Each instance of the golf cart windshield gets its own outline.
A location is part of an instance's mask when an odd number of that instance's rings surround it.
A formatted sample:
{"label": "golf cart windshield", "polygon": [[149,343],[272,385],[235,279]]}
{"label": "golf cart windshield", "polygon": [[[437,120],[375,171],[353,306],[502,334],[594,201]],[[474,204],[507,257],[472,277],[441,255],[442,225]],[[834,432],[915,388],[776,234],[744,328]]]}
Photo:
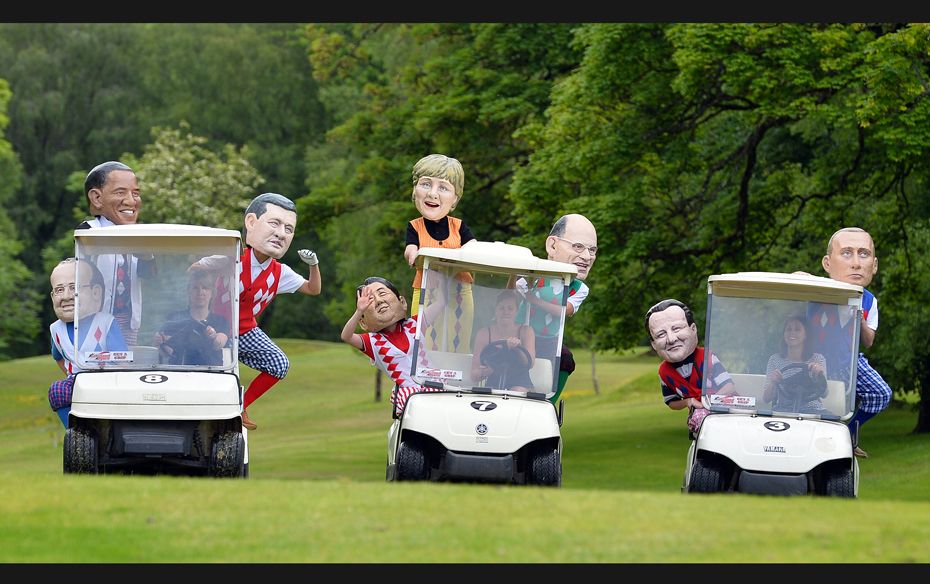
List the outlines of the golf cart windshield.
{"label": "golf cart windshield", "polygon": [[[198,226],[153,224],[118,226],[76,230],[74,235],[77,263],[75,281],[75,335],[75,354],[78,365],[86,370],[231,370],[237,363],[239,232]],[[192,264],[205,257],[211,258],[204,270],[190,270]]]}
{"label": "golf cart windshield", "polygon": [[747,272],[712,276],[708,280],[707,321],[705,327],[705,363],[714,363],[703,370],[704,401],[716,412],[743,412],[750,410],[762,415],[823,418],[833,420],[847,420],[855,407],[855,386],[861,312],[862,288],[820,277],[797,274]]}
{"label": "golf cart windshield", "polygon": [[420,291],[420,305],[416,307],[418,324],[415,340],[412,375],[419,383],[448,390],[499,393],[516,393],[540,398],[554,395],[557,385],[566,304],[577,269],[574,265],[535,258],[528,248],[501,243],[476,241],[459,249],[426,248],[419,251],[418,260],[424,271]]}

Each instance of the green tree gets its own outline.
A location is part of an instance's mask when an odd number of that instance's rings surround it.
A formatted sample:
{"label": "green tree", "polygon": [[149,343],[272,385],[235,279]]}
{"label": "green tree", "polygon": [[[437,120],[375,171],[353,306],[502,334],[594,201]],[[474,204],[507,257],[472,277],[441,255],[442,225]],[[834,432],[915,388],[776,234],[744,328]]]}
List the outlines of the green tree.
{"label": "green tree", "polygon": [[322,142],[324,134],[324,113],[317,96],[317,86],[306,56],[307,48],[303,25],[295,23],[159,23],[136,25],[139,44],[148,48],[137,62],[141,91],[149,113],[145,121],[151,126],[173,127],[181,120],[187,121],[195,133],[209,138],[211,148],[216,149],[227,143],[248,146],[250,161],[266,179],[271,190],[295,197],[306,191],[304,161],[306,147]]}
{"label": "green tree", "polygon": [[9,123],[7,108],[12,95],[8,82],[0,78],[0,257],[5,258],[4,275],[0,280],[0,296],[6,299],[9,310],[0,311],[0,360],[5,360],[16,354],[10,350],[21,346],[29,339],[35,338],[39,332],[40,295],[29,286],[32,275],[19,257],[24,247],[19,238],[15,226],[6,211],[22,176],[22,170],[18,159],[10,143],[3,136]]}
{"label": "green tree", "polygon": [[79,169],[86,171],[99,162],[116,158],[123,151],[134,151],[145,143],[149,127],[139,123],[138,118],[143,111],[136,73],[136,63],[140,48],[132,27],[124,24],[10,24],[0,24],[0,76],[8,80],[15,94],[9,106],[9,138],[24,167],[24,178],[15,195],[16,205],[9,208],[10,217],[17,223],[25,247],[24,260],[31,270],[39,271],[41,247],[74,226],[73,209],[83,196],[67,190],[66,185],[72,172]]}
{"label": "green tree", "polygon": [[243,212],[264,180],[249,161],[249,148],[226,144],[219,153],[207,148],[207,137],[193,135],[187,123],[183,122],[176,128],[152,128],[153,142],[145,147],[142,156],[137,158],[130,153],[123,153],[121,160],[134,169],[142,186],[144,217],[146,223],[181,223],[241,230]]}

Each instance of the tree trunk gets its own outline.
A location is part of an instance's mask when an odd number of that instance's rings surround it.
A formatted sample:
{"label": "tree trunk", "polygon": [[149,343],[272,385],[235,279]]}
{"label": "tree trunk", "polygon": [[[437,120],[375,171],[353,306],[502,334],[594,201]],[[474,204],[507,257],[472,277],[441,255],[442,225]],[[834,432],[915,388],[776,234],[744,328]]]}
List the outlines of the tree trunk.
{"label": "tree trunk", "polygon": [[[913,433],[930,433],[930,374],[923,372],[920,376],[920,390],[919,388],[920,398],[918,404],[918,415],[917,424]],[[927,371],[927,368],[921,368]]]}
{"label": "tree trunk", "polygon": [[381,390],[381,386],[382,374],[380,369],[376,368],[375,371],[375,402],[380,402],[382,393]]}
{"label": "tree trunk", "polygon": [[599,384],[597,375],[596,370],[596,360],[595,356],[596,354],[595,350],[591,349],[590,351],[591,361],[591,368],[592,380],[595,393],[599,395]]}

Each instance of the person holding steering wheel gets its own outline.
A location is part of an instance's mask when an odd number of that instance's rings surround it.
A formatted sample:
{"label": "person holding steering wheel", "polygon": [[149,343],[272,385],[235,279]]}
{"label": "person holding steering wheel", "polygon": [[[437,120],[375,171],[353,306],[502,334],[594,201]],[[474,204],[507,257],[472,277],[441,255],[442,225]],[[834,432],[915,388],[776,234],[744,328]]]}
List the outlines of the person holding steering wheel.
{"label": "person holding steering wheel", "polygon": [[825,411],[821,398],[825,397],[827,392],[826,361],[822,354],[813,352],[807,329],[807,319],[802,315],[792,315],[787,318],[784,326],[780,352],[774,354],[769,358],[766,369],[766,380],[763,387],[763,399],[772,403],[773,410],[801,413],[819,413]]}
{"label": "person holding steering wheel", "polygon": [[167,363],[175,365],[222,365],[222,356],[221,349],[229,344],[230,324],[227,318],[211,311],[211,305],[215,289],[215,276],[213,272],[205,271],[195,271],[191,273],[187,288],[188,296],[188,307],[171,314],[165,323],[155,335],[154,342]]}
{"label": "person holding steering wheel", "polygon": [[491,325],[479,331],[476,336],[472,366],[472,378],[476,380],[485,380],[485,386],[501,389],[512,389],[518,391],[530,391],[533,387],[529,372],[535,362],[535,335],[531,326],[518,324],[515,320],[519,304],[519,296],[515,290],[505,289],[498,294],[495,306],[495,316]]}

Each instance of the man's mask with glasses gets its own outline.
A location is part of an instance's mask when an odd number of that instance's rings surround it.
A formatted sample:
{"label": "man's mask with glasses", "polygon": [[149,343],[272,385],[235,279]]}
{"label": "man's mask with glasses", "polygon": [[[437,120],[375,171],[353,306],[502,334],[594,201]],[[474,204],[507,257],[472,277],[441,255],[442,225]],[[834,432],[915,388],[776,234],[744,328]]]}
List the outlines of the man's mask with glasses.
{"label": "man's mask with glasses", "polygon": [[79,287],[76,287],[74,283],[71,283],[65,286],[61,285],[57,286],[51,290],[51,295],[54,297],[60,297],[65,294],[66,291],[73,295],[74,295],[77,288],[81,288],[82,289],[90,286],[90,284],[83,284]]}
{"label": "man's mask with glasses", "polygon": [[575,253],[580,254],[587,250],[592,257],[597,255],[598,249],[597,245],[587,246],[581,243],[572,241],[558,236],[553,236],[558,239],[566,242],[570,244],[571,248]]}

